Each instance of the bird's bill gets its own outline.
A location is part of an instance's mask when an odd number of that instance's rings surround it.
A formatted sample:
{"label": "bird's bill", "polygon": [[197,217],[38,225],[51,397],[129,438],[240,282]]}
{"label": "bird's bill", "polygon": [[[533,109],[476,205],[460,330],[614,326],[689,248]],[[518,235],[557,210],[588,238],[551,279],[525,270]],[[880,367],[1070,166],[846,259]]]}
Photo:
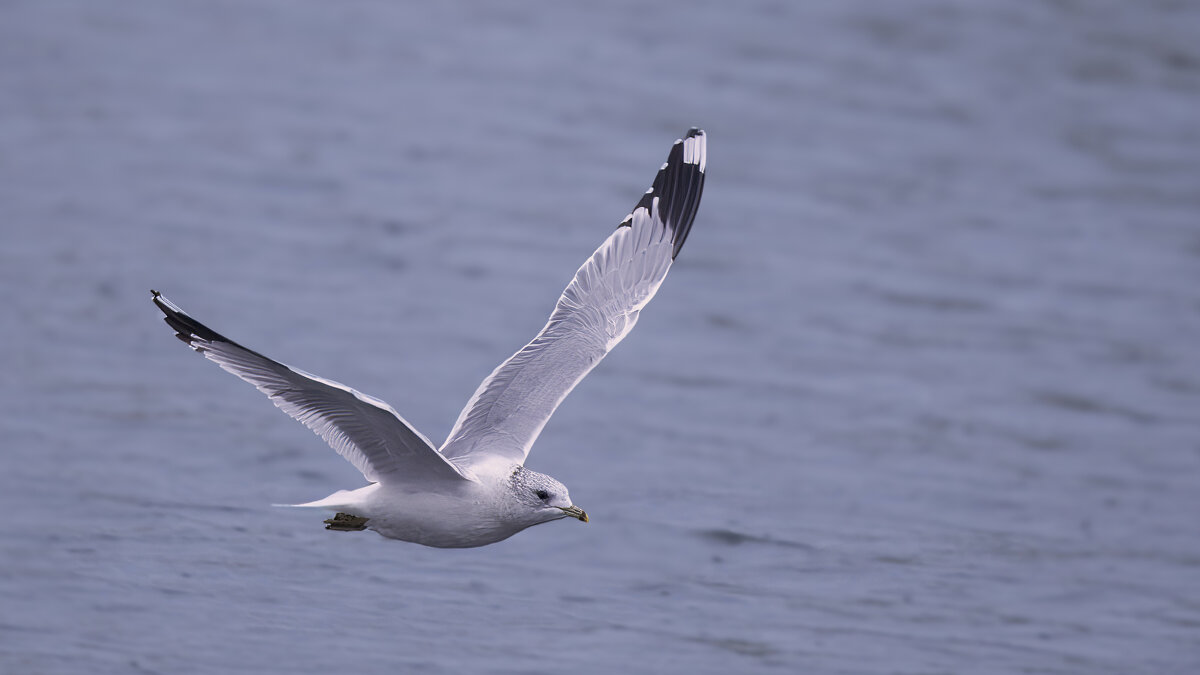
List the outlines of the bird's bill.
{"label": "bird's bill", "polygon": [[585,511],[575,506],[571,506],[569,507],[558,507],[567,515],[576,518],[581,521],[586,523],[589,519]]}

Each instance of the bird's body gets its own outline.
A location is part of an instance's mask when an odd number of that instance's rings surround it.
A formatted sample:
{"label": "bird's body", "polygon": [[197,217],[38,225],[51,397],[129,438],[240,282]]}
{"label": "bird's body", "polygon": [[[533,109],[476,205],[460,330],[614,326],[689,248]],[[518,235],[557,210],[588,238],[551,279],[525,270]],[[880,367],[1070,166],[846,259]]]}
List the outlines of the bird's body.
{"label": "bird's body", "polygon": [[359,469],[371,484],[356,490],[340,491],[322,500],[296,505],[338,513],[326,522],[332,530],[374,530],[383,536],[436,547],[474,547],[501,541],[530,526],[570,516],[586,522],[588,516],[572,503],[567,489],[555,479],[523,467],[525,458],[545,423],[566,395],[633,327],[643,306],[654,296],[690,230],[703,187],[706,151],[704,132],[694,129],[677,141],[651,187],[617,229],[577,271],[541,332],[484,380],[459,417],[446,442],[438,449],[384,402],[340,384],[282,364],[242,346],[199,323],[157,292],[151,294],[180,339],[226,370],[253,384],[281,409],[310,428]]}
{"label": "bird's body", "polygon": [[[374,483],[352,491],[340,491],[321,500],[296,506],[324,509],[365,519],[361,526],[344,529],[370,529],[386,537],[442,548],[476,547],[503,540],[530,526],[570,516],[587,519],[582,511],[572,510],[569,497],[562,487],[562,496],[547,508],[532,508],[531,500],[518,498],[517,490],[533,472],[518,466],[509,477],[486,475],[477,480],[435,481],[421,485],[398,483]],[[539,484],[549,477],[536,473]],[[342,529],[332,523],[331,529]]]}

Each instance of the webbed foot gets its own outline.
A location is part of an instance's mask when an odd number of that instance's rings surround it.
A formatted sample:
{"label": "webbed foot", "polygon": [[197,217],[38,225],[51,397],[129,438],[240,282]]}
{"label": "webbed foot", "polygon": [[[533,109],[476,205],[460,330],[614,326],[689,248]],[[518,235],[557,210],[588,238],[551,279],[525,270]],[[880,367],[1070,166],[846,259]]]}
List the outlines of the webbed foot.
{"label": "webbed foot", "polygon": [[360,531],[366,529],[366,523],[370,519],[339,512],[333,518],[325,520],[327,530],[342,531]]}

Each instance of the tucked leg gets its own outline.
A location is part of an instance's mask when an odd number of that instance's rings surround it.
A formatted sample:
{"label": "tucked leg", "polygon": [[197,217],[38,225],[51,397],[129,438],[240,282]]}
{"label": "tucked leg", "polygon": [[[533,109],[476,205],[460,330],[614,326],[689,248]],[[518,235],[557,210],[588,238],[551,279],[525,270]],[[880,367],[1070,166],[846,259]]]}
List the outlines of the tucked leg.
{"label": "tucked leg", "polygon": [[325,520],[327,530],[344,531],[360,531],[366,529],[367,518],[361,517],[339,512],[333,518]]}

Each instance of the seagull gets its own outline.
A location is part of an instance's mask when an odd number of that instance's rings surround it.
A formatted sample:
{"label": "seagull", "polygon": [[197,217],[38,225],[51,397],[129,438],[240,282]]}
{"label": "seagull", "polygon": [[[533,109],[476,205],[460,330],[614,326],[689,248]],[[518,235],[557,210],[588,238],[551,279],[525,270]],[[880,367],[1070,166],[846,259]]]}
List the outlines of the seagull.
{"label": "seagull", "polygon": [[554,478],[523,467],[531,447],[560,402],[634,327],[642,309],[656,293],[689,234],[705,183],[706,133],[694,127],[675,143],[650,187],[616,229],[581,266],[560,297],[545,327],[527,344],[499,366],[480,385],[459,416],[444,444],[439,448],[383,401],[334,381],[282,364],[232,341],[196,320],[154,289],[151,298],[179,339],[226,371],[254,385],[280,409],[309,428],[360,471],[369,484],[355,490],[341,490],[321,500],[292,506],[319,509],[337,514],[325,521],[327,529],[338,531],[372,530],[385,537],[443,549],[477,547],[501,541],[531,526],[568,517],[587,523],[587,513],[573,504],[566,487]]}

